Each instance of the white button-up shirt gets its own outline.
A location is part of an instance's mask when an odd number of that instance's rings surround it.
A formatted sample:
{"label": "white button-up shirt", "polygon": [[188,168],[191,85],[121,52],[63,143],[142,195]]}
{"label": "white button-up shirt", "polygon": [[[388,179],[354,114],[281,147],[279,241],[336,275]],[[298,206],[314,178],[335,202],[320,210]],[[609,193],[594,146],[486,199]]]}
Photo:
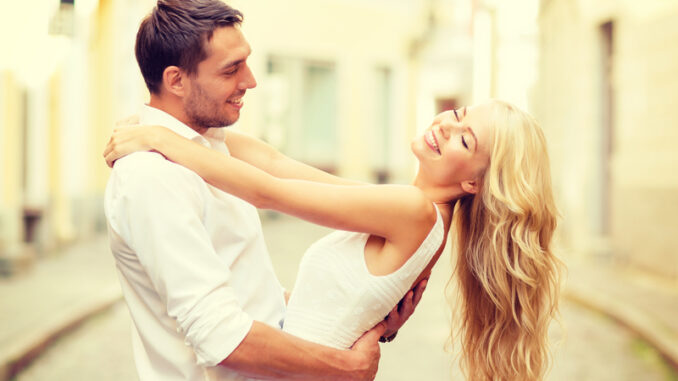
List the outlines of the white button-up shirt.
{"label": "white button-up shirt", "polygon": [[[141,381],[206,380],[241,380],[246,379],[218,365],[237,347],[249,331],[254,319],[279,328],[284,315],[285,307],[282,289],[275,275],[265,244],[257,211],[253,206],[208,184],[194,172],[167,160],[157,153],[138,152],[119,159],[113,169],[105,192],[105,209],[111,246],[124,296],[133,321],[132,338],[135,361]],[[227,154],[223,130],[214,128],[201,135],[163,111],[145,105],[140,118],[140,124],[162,125],[185,137]]]}

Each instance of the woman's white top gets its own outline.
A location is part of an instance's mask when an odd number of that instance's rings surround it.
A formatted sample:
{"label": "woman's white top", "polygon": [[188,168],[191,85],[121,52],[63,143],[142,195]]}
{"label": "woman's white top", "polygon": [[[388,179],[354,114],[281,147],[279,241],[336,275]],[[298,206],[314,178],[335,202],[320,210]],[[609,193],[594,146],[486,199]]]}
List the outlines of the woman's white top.
{"label": "woman's white top", "polygon": [[444,229],[442,217],[436,207],[437,218],[433,227],[416,252],[396,271],[387,275],[375,276],[369,272],[365,262],[364,250],[369,234],[343,231],[336,231],[314,243],[306,252],[302,260],[294,289],[289,300],[283,330],[289,333],[309,341],[340,349],[349,349],[357,339],[385,318],[393,308],[411,288],[414,282],[429,263],[442,244],[444,236]]}

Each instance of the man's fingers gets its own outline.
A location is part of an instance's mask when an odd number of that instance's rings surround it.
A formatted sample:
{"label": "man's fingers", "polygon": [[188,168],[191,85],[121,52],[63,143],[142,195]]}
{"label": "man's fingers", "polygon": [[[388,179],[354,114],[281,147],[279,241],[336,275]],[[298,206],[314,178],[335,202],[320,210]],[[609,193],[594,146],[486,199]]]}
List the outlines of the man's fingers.
{"label": "man's fingers", "polygon": [[383,335],[386,330],[386,323],[381,322],[365,333],[354,343],[353,348],[358,348],[364,345],[372,345],[378,342],[379,338]]}
{"label": "man's fingers", "polygon": [[378,324],[364,335],[370,335],[370,338],[374,339],[376,341],[383,335],[387,328],[387,327],[386,323],[382,322]]}
{"label": "man's fingers", "polygon": [[411,291],[411,295],[407,295],[409,296],[406,301],[405,305],[404,305],[401,313],[408,319],[413,313],[415,308],[414,299],[414,292]]}
{"label": "man's fingers", "polygon": [[428,281],[428,279],[424,279],[418,284],[414,291],[413,305],[416,307],[421,299],[426,288]]}
{"label": "man's fingers", "polygon": [[399,305],[394,306],[394,307],[386,318],[387,319],[397,319],[398,315],[399,315],[398,312]]}
{"label": "man's fingers", "polygon": [[398,306],[398,310],[399,314],[408,316],[408,311],[410,314],[412,310],[413,312],[413,296],[414,294],[412,290],[411,290],[407,292],[407,293],[400,302]]}

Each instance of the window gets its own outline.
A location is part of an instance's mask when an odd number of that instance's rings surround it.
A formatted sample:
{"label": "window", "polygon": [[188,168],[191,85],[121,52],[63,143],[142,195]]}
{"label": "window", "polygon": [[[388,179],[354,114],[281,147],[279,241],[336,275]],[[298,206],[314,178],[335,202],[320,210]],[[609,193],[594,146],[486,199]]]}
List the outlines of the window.
{"label": "window", "polygon": [[267,95],[265,115],[264,138],[287,155],[320,168],[335,172],[337,163],[337,94],[336,71],[333,63],[313,61],[296,58],[270,57],[268,64],[268,75],[263,86]]}

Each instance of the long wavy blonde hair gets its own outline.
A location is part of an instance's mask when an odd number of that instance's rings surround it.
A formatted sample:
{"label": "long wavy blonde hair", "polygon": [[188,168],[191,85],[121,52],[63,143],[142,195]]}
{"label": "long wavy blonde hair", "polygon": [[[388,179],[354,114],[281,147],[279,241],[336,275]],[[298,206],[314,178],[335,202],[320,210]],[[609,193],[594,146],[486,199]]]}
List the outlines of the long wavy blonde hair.
{"label": "long wavy blonde hair", "polygon": [[491,150],[489,166],[485,171],[479,193],[457,200],[453,221],[457,232],[457,257],[456,271],[460,299],[458,332],[461,336],[462,350],[461,365],[469,380],[541,380],[550,364],[547,333],[550,322],[558,312],[559,283],[561,263],[551,250],[551,238],[556,227],[557,211],[553,198],[550,171],[546,143],[542,130],[533,117],[510,104],[500,101],[492,101],[490,119],[494,137]]}

